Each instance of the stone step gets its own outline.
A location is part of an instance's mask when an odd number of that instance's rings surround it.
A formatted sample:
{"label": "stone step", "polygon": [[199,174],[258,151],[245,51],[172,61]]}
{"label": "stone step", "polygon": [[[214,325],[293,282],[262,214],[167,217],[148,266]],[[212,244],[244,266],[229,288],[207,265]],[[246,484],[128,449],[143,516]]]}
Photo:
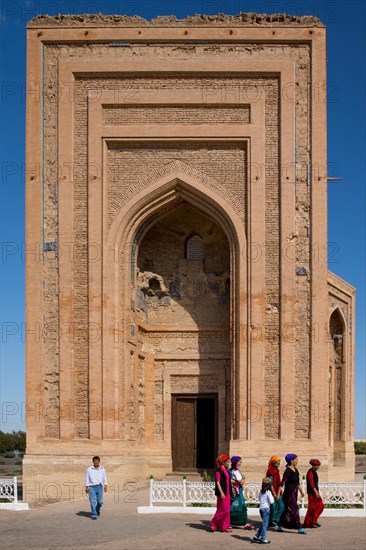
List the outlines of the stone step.
{"label": "stone step", "polygon": [[[189,481],[203,481],[203,473],[205,470],[197,470],[193,471],[171,472],[166,473],[165,479],[170,481],[175,480],[182,480],[183,476],[185,476],[188,482]],[[207,474],[210,476],[210,477],[211,482],[214,478],[214,470],[206,470]]]}

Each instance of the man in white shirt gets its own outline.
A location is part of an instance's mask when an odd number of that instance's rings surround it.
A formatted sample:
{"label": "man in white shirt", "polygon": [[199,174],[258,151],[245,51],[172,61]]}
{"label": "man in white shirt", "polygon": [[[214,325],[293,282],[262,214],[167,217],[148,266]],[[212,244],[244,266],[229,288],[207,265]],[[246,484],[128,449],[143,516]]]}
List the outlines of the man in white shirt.
{"label": "man in white shirt", "polygon": [[100,512],[103,502],[103,491],[107,492],[107,485],[106,472],[104,467],[100,465],[100,456],[94,456],[92,460],[94,465],[90,467],[86,470],[85,487],[86,494],[89,494],[89,499],[91,507],[91,516],[94,521],[100,514]]}

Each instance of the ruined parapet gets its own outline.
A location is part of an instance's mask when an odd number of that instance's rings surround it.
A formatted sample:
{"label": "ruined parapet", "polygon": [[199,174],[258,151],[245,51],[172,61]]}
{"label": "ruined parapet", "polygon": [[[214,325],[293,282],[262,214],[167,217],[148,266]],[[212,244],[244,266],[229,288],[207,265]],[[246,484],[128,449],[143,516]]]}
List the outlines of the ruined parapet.
{"label": "ruined parapet", "polygon": [[149,21],[139,16],[92,14],[68,15],[59,15],[55,16],[43,15],[39,15],[32,19],[28,24],[28,28],[53,27],[96,27],[143,26],[160,27],[183,26],[225,26],[230,25],[244,27],[274,27],[278,26],[321,27],[325,25],[316,17],[307,15],[303,16],[298,16],[286,14],[259,14],[251,12],[247,13],[242,12],[237,15],[230,15],[222,13],[214,15],[197,14],[180,19],[173,15],[159,16]]}

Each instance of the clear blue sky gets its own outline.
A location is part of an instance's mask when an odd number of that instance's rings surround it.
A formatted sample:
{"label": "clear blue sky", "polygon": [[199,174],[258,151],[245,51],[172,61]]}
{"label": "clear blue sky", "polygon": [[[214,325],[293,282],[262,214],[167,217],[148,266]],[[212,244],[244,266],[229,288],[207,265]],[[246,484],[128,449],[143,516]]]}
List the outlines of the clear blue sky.
{"label": "clear blue sky", "polygon": [[240,11],[255,11],[259,13],[289,13],[297,15],[311,14],[317,16],[327,25],[328,47],[328,158],[330,175],[344,178],[342,182],[329,183],[328,220],[329,242],[334,243],[336,252],[328,268],[357,288],[357,326],[355,408],[356,425],[355,438],[365,438],[365,409],[366,393],[365,370],[365,103],[365,29],[366,17],[364,0],[323,1],[316,0],[300,1],[179,0],[140,0],[136,1],[122,0],[0,0],[1,50],[0,54],[1,88],[1,216],[0,220],[2,253],[1,262],[1,372],[2,430],[24,429],[24,413],[22,404],[25,400],[24,269],[24,200],[25,102],[26,22],[39,13],[94,13],[138,15],[149,19],[159,15],[175,15],[179,18],[197,13],[213,14],[220,12],[234,14]]}

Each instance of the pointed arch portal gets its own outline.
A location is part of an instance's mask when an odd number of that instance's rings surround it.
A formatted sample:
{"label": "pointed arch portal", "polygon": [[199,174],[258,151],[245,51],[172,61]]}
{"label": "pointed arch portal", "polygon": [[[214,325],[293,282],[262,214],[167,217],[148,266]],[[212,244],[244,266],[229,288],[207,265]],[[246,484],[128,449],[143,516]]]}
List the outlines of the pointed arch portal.
{"label": "pointed arch portal", "polygon": [[[235,413],[235,402],[240,402],[239,387],[235,382],[239,380],[239,352],[234,335],[238,329],[240,315],[246,315],[245,308],[238,308],[238,290],[246,275],[245,263],[239,252],[245,248],[245,235],[239,218],[224,198],[180,170],[154,182],[125,205],[112,225],[106,247],[107,253],[119,250],[117,266],[112,263],[112,256],[105,262],[104,275],[106,286],[118,300],[105,311],[104,326],[109,327],[112,319],[123,319],[123,326],[128,328],[123,341],[115,345],[115,364],[113,369],[104,364],[103,371],[106,377],[114,379],[125,402],[138,403],[133,378],[138,372],[144,393],[141,397],[141,412],[149,391],[153,402],[151,409],[147,406],[144,420],[139,419],[138,406],[133,408],[130,425],[125,421],[114,425],[114,437],[145,439],[165,445],[166,452],[175,467],[179,468],[179,464],[190,464],[191,468],[210,466],[213,456],[224,444],[240,432],[240,419]],[[202,259],[188,259],[185,254],[186,240],[197,234],[202,241],[205,252]],[[188,421],[186,415],[176,414],[181,407],[190,412],[192,425],[189,430],[194,440],[191,446],[180,444]],[[203,435],[202,422],[208,420],[209,411],[214,411],[211,434],[208,442]],[[104,334],[105,346],[114,345],[107,329]],[[203,447],[210,449],[206,457]]]}

